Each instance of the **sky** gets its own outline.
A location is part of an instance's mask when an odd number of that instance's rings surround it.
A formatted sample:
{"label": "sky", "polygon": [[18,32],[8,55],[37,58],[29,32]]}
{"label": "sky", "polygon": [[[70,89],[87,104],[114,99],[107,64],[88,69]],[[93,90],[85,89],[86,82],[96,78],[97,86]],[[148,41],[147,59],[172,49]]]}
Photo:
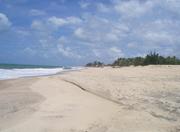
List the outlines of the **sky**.
{"label": "sky", "polygon": [[30,64],[51,65],[67,65],[71,66],[82,65],[95,60],[99,60],[109,64],[119,57],[127,57],[144,56],[151,51],[155,51],[164,56],[175,56],[180,57],[180,0],[0,0],[0,63]]}

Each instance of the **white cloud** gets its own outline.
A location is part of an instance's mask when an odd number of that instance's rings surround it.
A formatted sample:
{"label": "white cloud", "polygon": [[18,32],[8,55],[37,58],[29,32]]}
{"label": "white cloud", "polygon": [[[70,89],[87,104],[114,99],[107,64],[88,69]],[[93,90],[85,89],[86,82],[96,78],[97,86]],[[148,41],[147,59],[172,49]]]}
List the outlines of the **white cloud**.
{"label": "white cloud", "polygon": [[139,48],[137,46],[138,44],[134,42],[131,42],[127,44],[128,49],[129,48],[133,48],[131,49],[135,48]]}
{"label": "white cloud", "polygon": [[101,12],[106,13],[110,11],[110,8],[109,8],[105,5],[101,3],[98,3],[97,6],[97,10]]}
{"label": "white cloud", "polygon": [[119,41],[119,37],[118,34],[111,32],[107,34],[106,35],[106,39],[111,42]]}
{"label": "white cloud", "polygon": [[62,36],[58,39],[58,43],[63,44],[67,44],[69,41],[65,36]]}
{"label": "white cloud", "polygon": [[61,44],[60,43],[57,47],[59,52],[60,53],[64,56],[70,58],[74,58],[78,59],[82,58],[79,54],[75,53],[70,47],[65,47]]}
{"label": "white cloud", "polygon": [[95,57],[100,58],[102,57],[102,51],[101,51],[97,49],[92,49],[92,51],[95,56]]}
{"label": "white cloud", "polygon": [[82,22],[82,20],[80,18],[72,16],[70,17],[64,18],[60,18],[53,16],[54,17],[50,17],[48,20],[49,23],[55,26],[60,27],[65,25],[74,24],[78,24]]}
{"label": "white cloud", "polygon": [[110,63],[116,59],[120,57],[124,57],[124,54],[120,48],[114,46],[109,48],[108,47],[96,48],[92,49],[92,55],[94,60],[96,59],[100,60],[104,60],[108,62],[109,63]]}
{"label": "white cloud", "polygon": [[144,24],[143,24],[136,29],[136,27],[133,34],[135,35],[142,40],[144,40],[144,44],[149,43],[149,42],[153,44],[154,45],[172,45],[176,44],[180,42],[180,39],[178,38],[178,34],[180,34],[179,30],[180,30],[179,24],[180,26],[180,21],[165,19],[158,19],[158,20],[147,22]]}
{"label": "white cloud", "polygon": [[2,13],[0,13],[0,31],[4,31],[10,28],[11,24],[11,23],[6,15]]}
{"label": "white cloud", "polygon": [[139,0],[130,0],[128,1],[116,1],[114,5],[115,10],[123,16],[126,17],[138,17],[145,14],[148,11],[153,7],[153,2],[151,1],[145,1],[143,2]]}
{"label": "white cloud", "polygon": [[79,4],[82,9],[84,9],[89,8],[87,7],[91,4],[86,1],[80,1]]}
{"label": "white cloud", "polygon": [[53,16],[51,17],[50,17],[46,19],[41,19],[33,20],[31,25],[31,29],[32,29],[38,33],[39,35],[47,37],[45,36],[47,36],[53,33],[54,32],[55,32],[60,28],[64,26],[68,25],[68,28],[71,28],[75,26],[80,24],[83,21],[80,18],[72,16],[64,18],[61,18]]}
{"label": "white cloud", "polygon": [[77,28],[74,32],[75,36],[77,36],[79,38],[85,39],[86,37],[84,30],[81,28]]}
{"label": "white cloud", "polygon": [[46,12],[41,10],[35,9],[31,9],[29,12],[30,15],[33,16],[39,16],[46,15]]}
{"label": "white cloud", "polygon": [[123,57],[124,55],[124,54],[121,49],[120,49],[117,47],[111,47],[109,50],[110,55],[116,57]]}
{"label": "white cloud", "polygon": [[120,57],[124,57],[125,56],[121,49],[117,47],[111,47],[108,51],[110,58],[109,56],[110,61],[114,61],[116,59]]}
{"label": "white cloud", "polygon": [[160,32],[150,32],[152,31],[145,33],[144,36],[146,39],[154,42],[168,43],[172,43],[174,38],[173,37],[172,35],[167,32],[162,31]]}
{"label": "white cloud", "polygon": [[31,25],[31,29],[32,36],[36,37],[37,40],[40,47],[37,49],[42,51],[37,54],[41,54],[40,56],[46,55],[43,57],[56,56],[63,55],[63,57],[71,58],[75,59],[80,59],[81,57],[79,54],[72,50],[69,46],[70,42],[66,36],[62,36],[59,38],[55,37],[54,34],[60,28],[64,28],[62,27],[68,25],[68,28],[71,29],[71,27],[75,26],[82,22],[82,21],[80,18],[72,16],[64,18],[60,18],[54,16],[47,19],[39,20],[34,20]]}
{"label": "white cloud", "polygon": [[163,1],[165,0],[159,0],[159,5],[164,8],[165,8],[170,11],[174,12],[172,13],[176,13],[180,14],[180,9],[179,11],[180,7],[180,1],[178,0],[169,0]]}
{"label": "white cloud", "polygon": [[[31,27],[40,31],[44,32],[48,35],[42,36],[41,35],[39,40],[43,39],[48,40],[41,42],[47,44],[47,47],[54,45],[53,51],[58,55],[63,55],[64,57],[81,59],[85,58],[83,54],[87,52],[86,57],[92,59],[108,60],[112,60],[118,57],[128,56],[143,55],[152,50],[161,51],[166,51],[168,55],[176,51],[176,55],[178,49],[180,41],[178,37],[180,34],[180,23],[179,16],[176,15],[177,19],[171,17],[175,15],[172,11],[168,12],[170,7],[166,7],[162,0],[153,1],[139,0],[114,0],[117,1],[109,5],[100,3],[94,3],[96,9],[100,12],[92,13],[88,13],[88,11],[77,16],[63,17],[64,18],[53,16],[47,19],[39,20],[34,20]],[[64,34],[60,37],[54,36],[55,32],[60,29],[64,30],[63,26],[68,29],[68,34]],[[82,7],[83,8],[89,7],[91,5],[87,4],[86,6]],[[166,12],[173,14],[166,16]],[[49,35],[53,38],[48,38]],[[160,17],[153,17],[157,15]],[[47,34],[48,31],[51,34]]]}
{"label": "white cloud", "polygon": [[40,44],[41,44],[42,48],[47,48],[51,46],[52,44],[53,46],[52,42],[54,41],[51,41],[51,38],[43,38],[39,40]]}
{"label": "white cloud", "polygon": [[38,30],[43,30],[44,28],[43,22],[39,20],[34,20],[31,25],[31,28]]}
{"label": "white cloud", "polygon": [[50,17],[48,20],[49,23],[54,25],[57,26],[62,26],[66,24],[67,23],[65,19],[61,18],[60,18],[53,16],[54,17]]}
{"label": "white cloud", "polygon": [[82,25],[74,30],[74,35],[79,39],[83,41],[92,43],[92,47],[94,43],[94,45],[107,44],[114,44],[118,42],[126,33],[128,29],[126,25],[125,24],[121,24],[120,26],[119,22],[113,21],[103,18],[96,16],[89,15],[84,18],[84,21]]}
{"label": "white cloud", "polygon": [[[113,3],[115,5],[105,5],[110,12],[106,12],[106,11],[99,15],[100,11],[96,15],[88,14],[87,13],[83,16],[84,20],[82,24],[74,30],[74,34],[79,42],[80,43],[90,47],[93,47],[92,52],[96,57],[101,58],[111,58],[110,56],[116,57],[119,56],[126,56],[124,55],[132,56],[140,54],[145,54],[152,50],[162,51],[168,48],[174,51],[174,45],[178,46],[178,43],[180,43],[180,39],[178,37],[180,34],[180,21],[177,19],[173,19],[170,17],[165,16],[164,12],[164,8],[156,8],[160,6],[161,0],[158,1],[153,1],[131,0],[125,1],[117,1]],[[129,52],[125,50],[124,53],[121,51],[121,47],[125,47],[128,48]],[[153,14],[157,13],[161,14],[159,18],[155,18]],[[122,19],[122,17],[131,18],[137,18],[135,19]],[[113,10],[117,11],[111,14]],[[109,50],[105,50],[110,46]],[[146,17],[148,13],[148,18]],[[98,49],[102,48],[102,50]],[[99,9],[101,5],[100,4]]]}
{"label": "white cloud", "polygon": [[72,17],[68,17],[66,18],[67,24],[79,24],[83,21],[81,19],[77,17],[71,16]]}

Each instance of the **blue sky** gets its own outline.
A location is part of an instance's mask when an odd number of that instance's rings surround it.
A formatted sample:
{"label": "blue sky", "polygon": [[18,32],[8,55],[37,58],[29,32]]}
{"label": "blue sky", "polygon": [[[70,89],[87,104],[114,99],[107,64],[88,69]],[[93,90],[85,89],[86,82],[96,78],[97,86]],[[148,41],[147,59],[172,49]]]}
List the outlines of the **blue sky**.
{"label": "blue sky", "polygon": [[118,57],[126,57],[143,56],[151,51],[156,51],[165,56],[174,55],[180,57],[180,0],[95,0],[45,0],[41,1],[33,0],[0,0],[0,63],[10,63],[33,64],[58,65],[82,65],[90,61],[96,60],[100,60],[106,63],[110,63]]}

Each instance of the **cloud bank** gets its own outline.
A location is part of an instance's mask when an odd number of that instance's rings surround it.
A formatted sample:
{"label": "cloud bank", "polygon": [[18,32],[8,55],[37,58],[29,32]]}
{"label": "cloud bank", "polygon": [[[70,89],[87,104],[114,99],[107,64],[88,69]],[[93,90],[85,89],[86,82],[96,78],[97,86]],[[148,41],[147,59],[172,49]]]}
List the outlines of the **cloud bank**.
{"label": "cloud bank", "polygon": [[[24,47],[24,53],[34,56],[45,57],[46,59],[59,58],[59,61],[66,59],[73,64],[83,64],[89,61],[96,60],[96,59],[104,61],[108,63],[118,57],[123,57],[142,56],[151,51],[156,51],[163,55],[175,55],[180,57],[180,41],[179,37],[180,33],[180,0],[111,0],[102,3],[100,0],[93,2],[82,0],[75,3],[69,3],[68,1],[48,3],[50,5],[47,9],[45,7],[33,8],[26,10],[30,17],[29,24],[24,27],[21,25],[19,26],[12,24],[6,14],[0,12],[0,32],[4,31],[10,28],[20,33],[24,33],[24,39],[29,40],[29,44]],[[71,12],[67,12],[69,8]],[[54,7],[58,7],[55,10]]]}

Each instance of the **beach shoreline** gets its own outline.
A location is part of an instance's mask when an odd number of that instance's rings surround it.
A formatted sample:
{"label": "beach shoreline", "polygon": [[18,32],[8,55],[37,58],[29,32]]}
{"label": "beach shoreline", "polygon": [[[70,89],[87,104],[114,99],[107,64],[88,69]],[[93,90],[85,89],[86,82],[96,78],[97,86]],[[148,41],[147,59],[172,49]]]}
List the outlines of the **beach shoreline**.
{"label": "beach shoreline", "polygon": [[[73,69],[74,68],[70,69],[63,69],[63,70],[56,73],[50,73],[46,75],[26,75],[18,77],[8,78],[0,79],[0,81],[3,80],[11,80],[25,78],[32,78],[37,77],[50,76],[61,74],[63,74],[69,72],[81,70],[85,69],[87,67],[80,66],[82,67],[76,67]],[[4,69],[7,70],[13,70],[11,69]]]}
{"label": "beach shoreline", "polygon": [[55,132],[59,131],[66,132],[117,132],[120,130],[123,132],[137,132],[141,131],[152,132],[178,132],[180,129],[180,76],[180,66],[173,65],[167,66],[152,66],[138,67],[131,67],[113,68],[109,67],[99,68],[88,68],[81,70],[67,72],[53,75],[30,77],[25,77],[14,79],[0,80],[0,131],[5,132],[32,132],[44,132],[48,131]]}

